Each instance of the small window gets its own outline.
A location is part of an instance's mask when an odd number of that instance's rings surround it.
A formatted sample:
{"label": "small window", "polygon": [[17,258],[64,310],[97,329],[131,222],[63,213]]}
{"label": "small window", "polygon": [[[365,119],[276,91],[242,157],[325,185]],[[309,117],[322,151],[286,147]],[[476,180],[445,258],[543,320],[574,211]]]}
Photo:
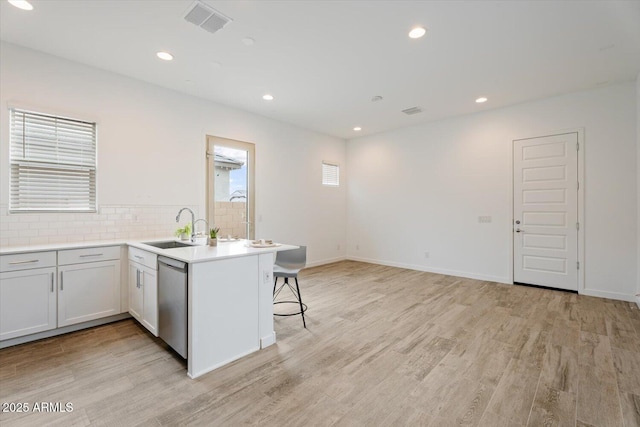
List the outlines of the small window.
{"label": "small window", "polygon": [[10,108],[10,212],[96,212],[96,123],[82,121]]}
{"label": "small window", "polygon": [[335,186],[335,187],[339,186],[339,165],[323,162],[322,165],[322,184],[328,186]]}

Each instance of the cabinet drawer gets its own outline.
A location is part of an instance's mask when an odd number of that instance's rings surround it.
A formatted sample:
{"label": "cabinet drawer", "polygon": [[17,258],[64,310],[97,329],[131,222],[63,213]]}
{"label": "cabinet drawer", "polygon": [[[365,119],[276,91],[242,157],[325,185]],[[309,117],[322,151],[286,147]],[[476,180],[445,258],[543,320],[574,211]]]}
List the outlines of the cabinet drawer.
{"label": "cabinet drawer", "polygon": [[104,247],[97,247],[77,249],[58,251],[58,265],[63,265],[76,264],[99,261],[116,260],[120,259],[120,246],[106,246]]}
{"label": "cabinet drawer", "polygon": [[30,269],[34,268],[55,267],[56,265],[56,251],[49,251],[47,252],[36,252],[4,255],[0,256],[0,272],[6,272]]}
{"label": "cabinet drawer", "polygon": [[129,255],[128,258],[133,261],[148,267],[154,270],[157,270],[157,255],[140,249],[129,246],[128,251]]}

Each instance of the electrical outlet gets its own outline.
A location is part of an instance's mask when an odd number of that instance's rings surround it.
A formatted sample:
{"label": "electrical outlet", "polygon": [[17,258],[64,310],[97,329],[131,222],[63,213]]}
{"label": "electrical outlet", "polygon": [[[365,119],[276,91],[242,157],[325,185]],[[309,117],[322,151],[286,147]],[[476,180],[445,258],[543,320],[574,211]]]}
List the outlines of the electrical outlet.
{"label": "electrical outlet", "polygon": [[490,216],[478,216],[478,222],[481,223],[491,223],[492,221],[492,217]]}
{"label": "electrical outlet", "polygon": [[430,253],[428,252],[424,252],[424,255],[425,259],[429,259],[430,257]]}
{"label": "electrical outlet", "polygon": [[340,244],[338,244],[337,247],[337,251],[340,251]]}
{"label": "electrical outlet", "polygon": [[271,283],[272,278],[271,277],[271,272],[267,270],[266,269],[263,273],[263,282],[266,283]]}
{"label": "electrical outlet", "polygon": [[359,250],[359,245],[356,245],[356,250]]}

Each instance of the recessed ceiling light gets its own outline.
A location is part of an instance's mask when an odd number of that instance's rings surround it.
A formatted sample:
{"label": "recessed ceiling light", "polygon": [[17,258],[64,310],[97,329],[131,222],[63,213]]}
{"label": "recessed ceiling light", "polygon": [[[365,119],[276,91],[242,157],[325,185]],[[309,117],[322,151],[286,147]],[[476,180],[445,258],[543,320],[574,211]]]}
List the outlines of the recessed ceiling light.
{"label": "recessed ceiling light", "polygon": [[263,100],[265,100],[270,101],[274,99],[273,95],[269,94],[266,94],[262,96]]}
{"label": "recessed ceiling light", "polygon": [[360,131],[363,129],[360,127],[354,127],[353,130],[356,131]]}
{"label": "recessed ceiling light", "polygon": [[156,53],[157,57],[161,59],[166,61],[170,61],[173,60],[174,57],[170,53],[162,51]]}
{"label": "recessed ceiling light", "polygon": [[480,97],[475,100],[476,103],[483,103],[487,101],[489,99],[485,97]]}
{"label": "recessed ceiling light", "polygon": [[255,44],[255,40],[253,38],[249,37],[246,37],[242,39],[242,43],[247,46],[251,46]]}
{"label": "recessed ceiling light", "polygon": [[28,1],[24,0],[8,0],[9,3],[14,6],[23,10],[27,10],[28,11],[33,10],[33,7]]}
{"label": "recessed ceiling light", "polygon": [[415,27],[408,34],[410,38],[415,39],[420,38],[424,36],[426,32],[426,29],[422,27]]}

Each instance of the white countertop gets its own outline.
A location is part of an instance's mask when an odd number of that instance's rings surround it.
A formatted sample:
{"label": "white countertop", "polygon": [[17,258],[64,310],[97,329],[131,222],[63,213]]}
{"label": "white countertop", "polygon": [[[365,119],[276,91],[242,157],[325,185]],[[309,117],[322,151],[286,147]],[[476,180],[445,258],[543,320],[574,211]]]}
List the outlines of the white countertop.
{"label": "white countertop", "polygon": [[276,246],[264,248],[255,248],[248,245],[249,241],[245,240],[240,240],[229,242],[218,242],[217,246],[199,245],[167,249],[162,249],[138,242],[127,242],[128,245],[163,256],[189,263],[197,263],[221,259],[253,255],[268,252],[273,252],[285,250],[296,249],[297,246],[282,244]]}
{"label": "white countertop", "polygon": [[298,246],[282,244],[273,247],[261,248],[248,247],[248,240],[241,240],[229,242],[219,241],[217,246],[199,245],[167,249],[160,249],[141,242],[156,242],[178,240],[174,238],[156,239],[151,239],[143,239],[139,241],[122,240],[93,241],[69,243],[48,244],[10,247],[0,248],[0,255],[4,255],[35,252],[75,249],[120,245],[127,245],[160,255],[190,263],[204,262],[219,259],[246,256],[269,252],[294,249]]}
{"label": "white countertop", "polygon": [[[121,240],[106,240],[94,241],[72,242],[64,243],[42,244],[19,246],[0,247],[0,255],[36,252],[88,248],[93,247],[116,246],[127,245],[129,241],[120,239]],[[170,240],[174,238],[168,238],[160,240]],[[159,239],[146,239],[149,241],[157,240]]]}

